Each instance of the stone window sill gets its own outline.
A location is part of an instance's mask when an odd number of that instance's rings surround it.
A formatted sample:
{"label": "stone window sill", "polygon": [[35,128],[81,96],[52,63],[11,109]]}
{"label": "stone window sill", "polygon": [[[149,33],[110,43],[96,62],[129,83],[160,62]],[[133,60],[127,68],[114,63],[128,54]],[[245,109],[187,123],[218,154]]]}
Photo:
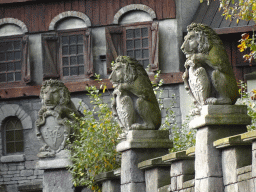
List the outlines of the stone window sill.
{"label": "stone window sill", "polygon": [[1,159],[1,163],[10,163],[17,162],[21,162],[25,161],[25,155],[23,154],[19,155],[10,155],[2,156]]}

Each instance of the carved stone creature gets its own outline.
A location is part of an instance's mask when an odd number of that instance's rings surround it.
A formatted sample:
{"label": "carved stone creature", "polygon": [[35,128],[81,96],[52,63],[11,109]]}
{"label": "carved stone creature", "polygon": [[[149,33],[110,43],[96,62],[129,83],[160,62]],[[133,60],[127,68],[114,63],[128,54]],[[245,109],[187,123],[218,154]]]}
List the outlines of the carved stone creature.
{"label": "carved stone creature", "polygon": [[113,68],[113,70],[109,78],[112,81],[114,89],[113,95],[114,97],[112,104],[113,115],[116,116],[120,126],[123,128],[123,132],[122,137],[126,137],[125,136],[128,130],[137,130],[141,129],[146,130],[155,130],[159,128],[161,124],[161,114],[157,100],[152,88],[152,86],[148,76],[145,70],[141,64],[136,60],[127,56],[118,56]]}
{"label": "carved stone creature", "polygon": [[182,51],[186,54],[185,71],[183,75],[183,79],[185,84],[185,88],[192,97],[197,108],[192,111],[192,115],[200,114],[200,112],[202,105],[218,105],[235,104],[238,97],[238,89],[236,80],[230,63],[225,49],[222,42],[215,31],[209,27],[202,24],[193,23],[187,27],[188,33],[185,37],[185,41],[181,47]]}
{"label": "carved stone creature", "polygon": [[70,99],[70,93],[65,85],[61,82],[57,80],[51,80],[51,79],[44,82],[41,88],[40,97],[42,101],[42,107],[39,111],[39,117],[36,121],[36,132],[37,138],[43,142],[44,146],[40,149],[40,153],[37,155],[41,158],[50,157],[54,157],[56,152],[57,153],[65,148],[66,143],[67,139],[70,135],[70,127],[65,123],[67,119],[73,120],[72,119],[71,113],[79,114]]}

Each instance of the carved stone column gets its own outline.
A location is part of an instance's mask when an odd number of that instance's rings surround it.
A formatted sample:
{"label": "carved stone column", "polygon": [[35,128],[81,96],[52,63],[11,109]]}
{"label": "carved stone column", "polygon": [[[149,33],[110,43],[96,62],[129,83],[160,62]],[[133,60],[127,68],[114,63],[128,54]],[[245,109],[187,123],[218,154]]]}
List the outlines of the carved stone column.
{"label": "carved stone column", "polygon": [[213,192],[217,191],[220,192],[224,190],[223,185],[222,161],[221,156],[221,151],[217,149],[213,146],[213,142],[219,139],[230,136],[246,132],[247,131],[246,126],[251,123],[251,118],[247,114],[247,110],[246,106],[236,105],[206,105],[202,107],[201,115],[194,118],[190,123],[190,128],[194,128],[197,129],[196,137],[195,158],[195,192]]}
{"label": "carved stone column", "polygon": [[165,130],[130,130],[127,134],[126,139],[117,145],[117,151],[122,152],[121,175],[121,192],[146,192],[145,175],[144,170],[138,169],[138,163],[139,163],[145,160],[150,159],[164,155],[168,153],[168,148],[172,148],[172,143],[169,139],[169,131]]}

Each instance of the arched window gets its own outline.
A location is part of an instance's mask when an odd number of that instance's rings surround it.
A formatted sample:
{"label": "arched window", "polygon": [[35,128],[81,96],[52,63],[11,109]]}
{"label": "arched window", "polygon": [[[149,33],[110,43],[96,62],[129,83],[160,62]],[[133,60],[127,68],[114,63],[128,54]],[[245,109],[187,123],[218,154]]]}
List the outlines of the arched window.
{"label": "arched window", "polygon": [[3,130],[2,128],[3,134],[3,141],[4,151],[5,155],[10,154],[23,152],[24,150],[24,145],[23,128],[21,122],[17,117],[13,116],[14,117],[8,117],[3,124]]}

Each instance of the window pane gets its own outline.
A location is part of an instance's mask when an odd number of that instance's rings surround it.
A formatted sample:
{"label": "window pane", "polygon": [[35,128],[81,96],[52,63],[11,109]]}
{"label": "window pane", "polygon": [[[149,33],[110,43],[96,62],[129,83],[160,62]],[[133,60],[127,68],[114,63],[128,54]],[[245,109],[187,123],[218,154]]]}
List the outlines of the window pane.
{"label": "window pane", "polygon": [[148,49],[144,49],[146,50],[142,50],[142,58],[148,58],[149,57],[149,53]]}
{"label": "window pane", "polygon": [[68,57],[64,57],[62,58],[63,66],[65,66],[69,65],[69,61]]}
{"label": "window pane", "polygon": [[20,50],[21,48],[21,41],[15,41],[14,44],[14,49],[16,50]]}
{"label": "window pane", "polygon": [[15,151],[15,145],[12,141],[11,143],[6,143],[6,152],[9,153],[14,153]]}
{"label": "window pane", "polygon": [[145,69],[149,64],[149,60],[147,59],[148,60],[143,60],[143,65]]}
{"label": "window pane", "polygon": [[78,50],[78,54],[82,54],[83,52],[83,45],[79,45],[78,47],[77,45]]}
{"label": "window pane", "polygon": [[6,82],[6,74],[0,74],[0,82]]}
{"label": "window pane", "polygon": [[63,68],[63,76],[69,76],[69,68],[67,67],[65,68]]}
{"label": "window pane", "polygon": [[146,38],[147,39],[142,39],[142,46],[143,48],[148,47],[148,39]]}
{"label": "window pane", "polygon": [[74,46],[70,46],[70,54],[77,54],[77,49],[76,51],[77,47],[76,45],[72,45]]}
{"label": "window pane", "polygon": [[16,130],[15,133],[15,141],[22,141],[23,139],[23,130]]}
{"label": "window pane", "polygon": [[14,73],[8,73],[7,76],[7,81],[9,82],[14,81]]}
{"label": "window pane", "polygon": [[21,142],[17,142],[16,145],[16,152],[23,152],[24,150],[24,145],[23,141]]}
{"label": "window pane", "polygon": [[0,64],[0,72],[5,72],[7,68],[6,69],[6,64],[4,63],[2,64]]}
{"label": "window pane", "polygon": [[64,55],[68,55],[68,46],[63,46],[62,49],[62,54]]}
{"label": "window pane", "polygon": [[78,64],[84,64],[84,56],[82,55],[80,56],[78,56]]}
{"label": "window pane", "polygon": [[131,56],[130,57],[134,58],[134,54],[133,51],[127,51],[127,56]]}
{"label": "window pane", "polygon": [[64,45],[69,44],[69,38],[67,36],[63,36],[62,39],[62,44],[66,44]]}
{"label": "window pane", "polygon": [[77,57],[76,56],[72,56],[71,58],[70,56],[70,65],[76,65],[77,63]]}
{"label": "window pane", "polygon": [[71,76],[76,75],[78,75],[78,67],[71,67],[70,70],[70,74]]}
{"label": "window pane", "polygon": [[8,42],[7,41],[6,46],[7,51],[12,51],[13,49],[13,42]]}
{"label": "window pane", "polygon": [[15,70],[21,70],[21,62],[15,62]]}
{"label": "window pane", "polygon": [[21,59],[21,52],[19,51],[20,52],[15,52],[15,60],[17,60]]}
{"label": "window pane", "polygon": [[0,52],[6,51],[6,43],[4,42],[0,42]]}
{"label": "window pane", "polygon": [[17,73],[15,73],[15,81],[20,81],[21,79],[21,73],[19,72]]}
{"label": "window pane", "polygon": [[78,37],[78,41],[79,45],[81,43],[83,43],[83,35],[79,35],[76,37]]}
{"label": "window pane", "polygon": [[82,66],[80,67],[79,68],[79,75],[83,75],[84,73],[84,67]]}
{"label": "window pane", "polygon": [[135,50],[135,57],[136,59],[140,59],[141,57],[141,50]]}
{"label": "window pane", "polygon": [[147,37],[148,35],[148,28],[142,28],[142,37]]}
{"label": "window pane", "polygon": [[77,44],[77,36],[73,35],[74,36],[70,36],[70,44]]}
{"label": "window pane", "polygon": [[139,29],[135,29],[135,38],[140,38],[141,37],[140,28]]}
{"label": "window pane", "polygon": [[129,49],[133,49],[134,47],[134,45],[133,40],[127,40],[126,43],[126,48]]}
{"label": "window pane", "polygon": [[14,141],[14,131],[6,131],[6,139],[7,143],[9,141]]}
{"label": "window pane", "polygon": [[134,38],[134,30],[133,29],[129,29],[127,30],[126,31],[126,37],[127,39]]}
{"label": "window pane", "polygon": [[135,42],[135,49],[137,49],[141,48],[141,40],[140,39],[136,39]]}
{"label": "window pane", "polygon": [[7,66],[7,71],[14,71],[14,63],[8,63]]}
{"label": "window pane", "polygon": [[14,53],[12,52],[8,52],[7,55],[7,60],[14,60]]}
{"label": "window pane", "polygon": [[0,61],[5,61],[6,60],[5,57],[5,53],[0,53]]}

